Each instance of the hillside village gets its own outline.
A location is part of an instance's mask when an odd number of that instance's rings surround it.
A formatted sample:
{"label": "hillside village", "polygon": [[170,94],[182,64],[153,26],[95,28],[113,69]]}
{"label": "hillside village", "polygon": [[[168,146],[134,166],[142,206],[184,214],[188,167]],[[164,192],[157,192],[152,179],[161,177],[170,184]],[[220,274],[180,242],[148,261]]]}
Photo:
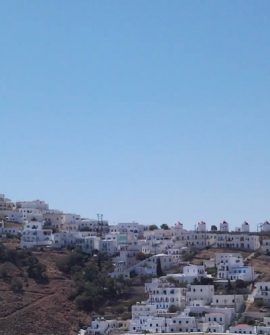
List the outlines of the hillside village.
{"label": "hillside village", "polygon": [[81,215],[65,213],[59,210],[50,209],[48,204],[41,200],[13,202],[2,194],[0,198],[0,235],[7,239],[18,238],[22,250],[37,250],[45,253],[50,250],[79,250],[88,255],[105,255],[111,259],[113,267],[109,273],[109,277],[124,280],[143,279],[146,300],[136,302],[132,305],[130,318],[123,317],[109,318],[104,315],[94,315],[91,324],[84,326],[78,334],[88,335],[166,333],[226,333],[249,334],[270,334],[270,277],[260,264],[269,264],[270,246],[270,225],[268,221],[257,225],[257,232],[252,232],[248,223],[244,222],[236,231],[231,231],[228,223],[224,221],[217,226],[213,225],[209,228],[205,222],[199,222],[194,230],[187,230],[180,221],[171,227],[164,223],[160,228],[155,225],[145,226],[136,222],[111,225],[100,215],[95,219],[82,218]]}

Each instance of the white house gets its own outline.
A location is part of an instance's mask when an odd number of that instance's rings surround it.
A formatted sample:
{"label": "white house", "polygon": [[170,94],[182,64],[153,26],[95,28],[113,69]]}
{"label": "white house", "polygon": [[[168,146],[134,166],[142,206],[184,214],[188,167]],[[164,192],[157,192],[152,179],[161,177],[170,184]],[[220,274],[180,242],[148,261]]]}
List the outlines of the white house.
{"label": "white house", "polygon": [[155,315],[157,311],[156,305],[151,303],[143,302],[138,302],[134,305],[132,305],[132,318],[139,318],[140,316],[144,316],[148,317],[152,315]]}
{"label": "white house", "polygon": [[119,223],[116,225],[116,229],[118,232],[125,233],[131,233],[137,236],[143,236],[143,234],[146,229],[146,227],[145,226],[140,224],[136,222],[125,222],[123,223]]}
{"label": "white house", "polygon": [[257,282],[256,285],[256,290],[255,299],[259,299],[263,301],[264,304],[269,306],[270,304],[270,282]]}
{"label": "white house", "polygon": [[206,313],[204,317],[204,321],[209,323],[213,325],[215,323],[219,323],[217,324],[222,325],[224,326],[226,322],[224,313],[219,312],[209,312],[211,313]]}
{"label": "white house", "polygon": [[1,212],[3,211],[10,210],[14,210],[16,206],[15,205],[10,199],[6,198],[4,194],[0,194],[0,210],[0,214],[2,214]]}
{"label": "white house", "polygon": [[50,209],[51,210],[47,210],[43,215],[44,221],[45,219],[45,224],[52,227],[52,228],[56,228],[60,231],[63,230],[63,225],[62,218],[63,212],[58,210],[54,210]]}
{"label": "white house", "polygon": [[244,299],[243,295],[235,294],[224,294],[216,295],[217,294],[213,295],[212,300],[211,306],[226,307],[230,307],[235,308],[236,312],[240,312],[243,310],[244,304]]}
{"label": "white house", "polygon": [[228,222],[224,221],[220,223],[220,231],[223,232],[229,232],[229,226]]}
{"label": "white house", "polygon": [[262,242],[261,247],[261,251],[265,254],[270,254],[270,239],[263,239]]}
{"label": "white house", "polygon": [[183,267],[183,272],[184,276],[188,277],[192,277],[197,278],[205,277],[207,276],[204,265],[195,265],[191,264]]}
{"label": "white house", "polygon": [[22,230],[22,227],[19,227],[11,226],[8,224],[7,224],[2,220],[0,220],[0,235],[3,236],[10,235],[15,236],[19,236]]}
{"label": "white house", "polygon": [[255,274],[254,268],[251,266],[241,266],[237,267],[231,267],[228,272],[228,276],[227,279],[234,280],[239,280],[248,281],[246,282],[254,281],[256,277]]}
{"label": "white house", "polygon": [[43,215],[43,211],[37,208],[28,208],[22,207],[24,208],[18,208],[18,212],[22,215],[23,219],[23,222],[29,222],[33,220],[42,222],[44,219]]}
{"label": "white house", "polygon": [[149,295],[148,303],[152,304],[156,306],[156,310],[164,312],[167,312],[169,308],[173,305],[177,307],[184,307],[186,300],[185,295],[186,297],[186,288],[175,287],[175,285],[167,281],[168,280],[165,277],[153,279],[151,283],[145,283],[145,290]]}
{"label": "white house", "polygon": [[77,246],[81,248],[83,252],[91,254],[94,251],[100,251],[101,243],[100,237],[96,236],[84,236],[84,234],[82,234],[82,236],[79,241],[78,240]]}
{"label": "white house", "polygon": [[270,334],[270,317],[264,317],[263,319],[263,323],[259,325],[256,327],[257,333],[257,334],[261,334],[268,335]]}
{"label": "white house", "polygon": [[216,252],[215,257],[216,266],[222,265],[226,266],[228,265],[232,266],[233,265],[240,266],[244,265],[243,262],[243,258],[241,254],[239,253],[217,253]]}
{"label": "white house", "polygon": [[244,266],[243,259],[241,255],[242,254],[221,253],[217,253],[216,255],[217,277],[218,279],[237,280],[252,281],[255,279],[255,275],[254,268],[250,266]]}
{"label": "white house", "polygon": [[107,239],[102,239],[99,244],[100,244],[99,252],[105,253],[111,256],[115,254],[116,253],[118,249],[117,246],[117,242],[113,240]]}
{"label": "white house", "polygon": [[32,201],[20,201],[16,202],[16,207],[19,208],[27,208],[38,209],[43,211],[47,211],[49,208],[48,204],[44,201],[38,200],[34,200]]}
{"label": "white house", "polygon": [[260,239],[258,235],[256,234],[240,232],[231,232],[229,233],[221,233],[217,234],[216,245],[216,247],[221,248],[246,249],[247,250],[256,250],[260,248]]}
{"label": "white house", "polygon": [[106,220],[101,220],[103,221],[92,219],[87,219],[83,218],[79,220],[78,225],[78,229],[81,230],[88,230],[91,232],[95,232],[100,235],[103,235],[109,232],[109,228],[108,221]]}
{"label": "white house", "polygon": [[20,244],[22,248],[42,247],[51,246],[52,246],[53,237],[52,230],[48,229],[42,229],[43,223],[41,222],[32,221],[32,222],[25,224],[23,231],[22,231]]}
{"label": "white house", "polygon": [[187,301],[190,302],[194,300],[199,300],[203,301],[205,305],[209,304],[213,301],[212,300],[214,293],[214,286],[212,285],[190,285],[186,294],[187,298]]}
{"label": "white house", "polygon": [[153,276],[157,275],[158,262],[160,262],[162,272],[163,271],[169,270],[173,265],[174,267],[175,263],[174,258],[168,255],[164,254],[158,254],[150,257],[142,261],[131,266],[128,270],[129,272],[133,271],[137,274]]}
{"label": "white house", "polygon": [[196,319],[194,316],[190,316],[186,315],[183,313],[176,315],[168,319],[166,319],[167,323],[166,332],[168,333],[185,332],[189,333],[198,331],[198,328]]}
{"label": "white house", "polygon": [[86,329],[85,335],[108,335],[112,333],[113,332],[117,333],[127,331],[129,327],[129,321],[123,320],[106,320],[103,318],[99,318],[91,322],[91,326]]}
{"label": "white house", "polygon": [[250,227],[248,222],[245,221],[241,226],[241,231],[244,232],[249,232],[250,231]]}
{"label": "white house", "polygon": [[229,331],[230,333],[245,334],[257,334],[256,329],[256,327],[251,325],[245,324],[237,324],[237,325],[229,327]]}
{"label": "white house", "polygon": [[53,236],[53,245],[51,245],[55,248],[77,247],[75,246],[77,246],[79,242],[83,235],[81,232],[73,231],[74,232],[70,232],[62,231],[64,232],[54,233]]}
{"label": "white house", "polygon": [[270,222],[269,221],[265,221],[261,226],[262,233],[263,232],[270,232]]}
{"label": "white house", "polygon": [[202,221],[200,222],[198,222],[197,227],[197,231],[200,232],[206,232],[207,228],[206,230],[207,226],[206,228],[206,223]]}
{"label": "white house", "polygon": [[16,223],[20,223],[20,224],[24,223],[24,220],[23,215],[20,211],[16,210],[6,210],[5,213],[5,217],[7,221]]}

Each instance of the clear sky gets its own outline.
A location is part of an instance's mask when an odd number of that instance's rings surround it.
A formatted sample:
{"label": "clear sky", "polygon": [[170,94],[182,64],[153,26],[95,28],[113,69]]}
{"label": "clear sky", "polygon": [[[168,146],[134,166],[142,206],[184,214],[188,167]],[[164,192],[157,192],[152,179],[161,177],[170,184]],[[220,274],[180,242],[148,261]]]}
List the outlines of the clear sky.
{"label": "clear sky", "polygon": [[270,1],[254,1],[132,0],[61,1],[61,0],[1,1],[0,9],[0,192],[15,200],[45,199],[51,207],[93,218],[100,212],[112,223],[135,220],[144,223],[173,223],[179,220],[191,229],[197,221],[204,220],[210,225],[225,219],[235,227],[247,219],[255,228],[257,223],[270,218],[270,28]]}

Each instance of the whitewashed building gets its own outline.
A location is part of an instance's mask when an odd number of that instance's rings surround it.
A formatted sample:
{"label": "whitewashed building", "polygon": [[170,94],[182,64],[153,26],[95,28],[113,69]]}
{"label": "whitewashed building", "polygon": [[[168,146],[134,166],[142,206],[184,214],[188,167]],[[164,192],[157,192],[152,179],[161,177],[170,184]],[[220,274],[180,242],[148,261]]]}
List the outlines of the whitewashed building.
{"label": "whitewashed building", "polygon": [[187,300],[189,303],[194,300],[197,301],[201,301],[206,305],[210,304],[212,301],[212,300],[214,293],[214,286],[212,285],[190,285],[186,294],[187,298]]}
{"label": "whitewashed building", "polygon": [[261,247],[261,251],[265,254],[270,254],[270,239],[263,239],[262,242]]}
{"label": "whitewashed building", "polygon": [[257,282],[256,285],[256,289],[255,300],[258,299],[262,301],[263,301],[264,304],[268,306],[270,305],[270,282]]}
{"label": "whitewashed building", "polygon": [[270,222],[269,221],[265,221],[261,226],[261,231],[264,232],[270,232]]}
{"label": "whitewashed building", "polygon": [[31,221],[33,222],[26,223],[21,234],[21,238],[20,245],[23,248],[44,247],[52,246],[53,241],[53,237],[52,230],[48,229],[43,229],[43,223],[41,222]]}
{"label": "whitewashed building", "polygon": [[167,312],[171,305],[181,308],[185,306],[186,298],[185,299],[186,292],[185,288],[176,287],[171,283],[170,283],[165,279],[153,279],[151,283],[144,284],[146,291],[149,295],[148,302],[156,306],[156,310],[160,312]]}
{"label": "whitewashed building", "polygon": [[223,232],[229,232],[229,226],[228,222],[224,221],[220,223],[220,231]]}
{"label": "whitewashed building", "polygon": [[257,334],[256,327],[251,325],[245,324],[237,324],[237,325],[229,327],[229,331],[230,333],[245,334]]}
{"label": "whitewashed building", "polygon": [[218,295],[214,294],[212,298],[212,301],[211,306],[222,307],[230,307],[235,308],[236,313],[237,312],[241,312],[243,309],[245,304],[243,295],[235,294],[220,294]]}
{"label": "whitewashed building", "polygon": [[103,318],[96,318],[98,319],[91,321],[91,326],[86,329],[85,335],[108,335],[112,333],[112,332],[117,333],[127,331],[129,328],[129,321],[123,320],[107,320]]}

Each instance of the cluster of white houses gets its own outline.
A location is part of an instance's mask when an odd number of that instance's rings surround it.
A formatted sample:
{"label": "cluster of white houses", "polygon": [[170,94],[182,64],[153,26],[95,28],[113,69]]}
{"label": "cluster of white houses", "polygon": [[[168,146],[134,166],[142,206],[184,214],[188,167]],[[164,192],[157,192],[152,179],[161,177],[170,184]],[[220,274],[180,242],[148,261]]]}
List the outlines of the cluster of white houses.
{"label": "cluster of white houses", "polygon": [[[92,321],[91,326],[85,330],[85,334],[94,335],[109,334],[116,330],[115,334],[122,332],[129,334],[164,333],[226,333],[249,334],[270,334],[270,317],[264,317],[262,321],[254,326],[235,322],[239,317],[245,308],[245,299],[243,294],[221,294],[215,291],[213,284],[201,285],[192,283],[185,285],[181,285],[183,278],[179,282],[177,276],[168,275],[163,277],[152,279],[152,282],[145,284],[145,290],[148,295],[148,299],[142,302],[138,302],[132,306],[132,316],[131,320],[106,320],[102,317]],[[256,296],[260,297],[266,289],[270,289],[270,283],[258,282]],[[183,277],[190,269],[190,272],[196,271],[196,265],[188,265],[183,272]],[[227,257],[226,253],[219,256]]]}
{"label": "cluster of white houses", "polygon": [[[135,222],[110,225],[99,214],[97,219],[86,219],[76,214],[69,214],[49,208],[48,204],[41,200],[13,202],[0,193],[0,235],[19,235],[22,248],[78,248],[87,253],[103,252],[113,257],[114,270],[110,275],[114,277],[121,276],[143,275],[153,279],[145,285],[145,291],[148,295],[148,299],[142,302],[138,302],[132,306],[132,316],[130,320],[107,320],[98,317],[87,330],[81,330],[80,334],[107,335],[124,331],[130,334],[161,333],[207,333],[270,334],[270,317],[265,317],[260,325],[255,326],[237,323],[238,317],[245,307],[245,297],[241,294],[221,293],[215,290],[213,281],[227,284],[240,281],[254,284],[256,277],[253,267],[246,265],[241,255],[237,250],[259,251],[270,255],[270,225],[268,221],[258,226],[259,232],[250,232],[249,224],[245,222],[236,231],[230,231],[228,223],[224,221],[220,223],[219,228],[213,225],[209,231],[205,222],[199,222],[194,230],[186,230],[180,222],[171,227],[163,226],[162,230],[154,226],[145,226]],[[183,255],[187,256],[194,249],[211,248],[236,249],[233,253],[217,253],[214,260],[205,260],[203,265],[193,265],[183,262]],[[270,306],[270,282],[256,282],[255,300],[266,306]],[[165,273],[179,263],[183,265],[181,273],[160,276],[160,272]],[[216,269],[215,278],[206,272],[208,268]]]}
{"label": "cluster of white houses", "polygon": [[[217,253],[214,261],[214,265],[218,270],[216,279],[207,274],[205,265],[188,265],[183,267],[182,273],[178,274],[171,274],[157,278],[153,278],[152,281],[145,284],[145,292],[149,295],[146,301],[138,302],[131,307],[132,315],[131,320],[107,320],[104,318],[96,318],[86,330],[81,330],[80,334],[91,335],[103,335],[125,333],[125,334],[168,333],[181,333],[185,334],[190,333],[215,333],[221,334],[225,333],[236,334],[270,334],[270,317],[263,317],[262,322],[252,325],[237,322],[246,306],[246,295],[242,294],[228,292],[215,291],[214,283],[224,282],[224,280],[219,278],[220,267],[224,265],[232,269],[238,269],[242,267],[243,260],[241,255],[237,253]],[[270,282],[257,282],[255,289],[255,299],[263,300],[266,306],[270,304]],[[239,278],[230,279],[233,281],[240,279],[248,283],[254,282],[255,276],[252,267],[245,267],[252,275],[244,277],[239,273]],[[207,279],[206,284],[197,284],[202,278]]]}
{"label": "cluster of white houses", "polygon": [[[191,248],[202,249],[208,247],[242,249],[253,251],[260,249],[266,253],[270,253],[270,239],[265,236],[262,240],[262,234],[250,232],[249,224],[245,222],[235,231],[229,231],[229,226],[226,221],[220,222],[219,229],[213,225],[209,231],[205,222],[199,222],[194,230],[186,230],[180,222],[167,229],[153,229],[135,222],[109,225],[100,214],[97,219],[86,219],[76,214],[64,213],[58,210],[50,209],[47,203],[41,200],[13,202],[0,193],[0,233],[4,234],[21,235],[21,247],[26,248],[40,247],[61,248],[79,248],[85,252],[90,253],[98,251],[114,256],[114,262],[115,268],[113,276],[123,275],[127,278],[131,272],[146,275],[156,275],[156,262],[158,258],[164,270],[168,269],[181,261],[182,253]],[[219,270],[220,278],[234,278],[239,276],[239,270],[243,277],[255,275],[248,272],[242,264],[238,263],[238,268],[233,270],[230,263],[230,269],[223,269],[221,264]],[[260,231],[265,233],[270,232],[270,223],[266,222],[260,226]],[[141,254],[149,256],[145,259],[137,256]]]}

